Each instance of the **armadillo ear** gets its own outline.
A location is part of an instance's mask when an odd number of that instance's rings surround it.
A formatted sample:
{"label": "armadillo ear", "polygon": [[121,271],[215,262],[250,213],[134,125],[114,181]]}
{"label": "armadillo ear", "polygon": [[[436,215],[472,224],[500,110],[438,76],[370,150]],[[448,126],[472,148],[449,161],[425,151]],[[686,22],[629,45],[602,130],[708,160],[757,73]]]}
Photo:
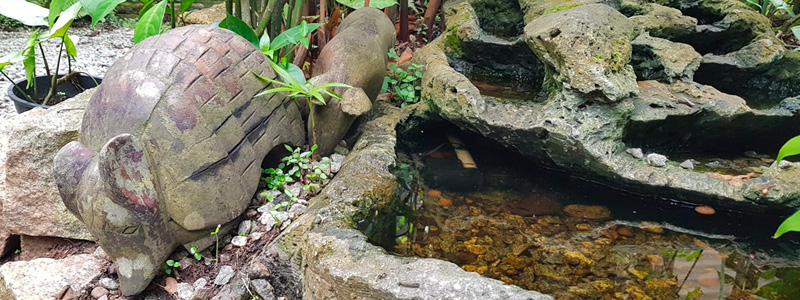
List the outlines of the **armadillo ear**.
{"label": "armadillo ear", "polygon": [[129,134],[121,134],[111,139],[100,151],[98,161],[98,168],[109,198],[116,203],[124,207],[141,212],[154,212],[157,208],[157,193],[155,187],[155,179],[151,171],[147,156],[143,146],[136,138]]}
{"label": "armadillo ear", "polygon": [[61,148],[54,158],[54,175],[59,192],[66,207],[69,210],[80,219],[81,218],[78,209],[77,198],[77,194],[79,183],[86,168],[95,156],[95,153],[85,147],[79,142],[73,141]]}

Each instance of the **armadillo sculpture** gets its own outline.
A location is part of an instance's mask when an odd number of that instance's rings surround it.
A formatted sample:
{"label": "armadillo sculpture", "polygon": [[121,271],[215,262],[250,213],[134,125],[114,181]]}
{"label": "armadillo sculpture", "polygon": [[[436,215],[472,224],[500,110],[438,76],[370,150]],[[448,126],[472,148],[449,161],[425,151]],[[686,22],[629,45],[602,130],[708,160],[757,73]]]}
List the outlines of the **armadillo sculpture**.
{"label": "armadillo sculpture", "polygon": [[55,175],[60,193],[67,208],[85,223],[97,241],[117,265],[122,294],[136,294],[145,289],[159,270],[160,266],[177,246],[206,237],[218,225],[231,225],[246,208],[257,189],[262,160],[273,147],[283,144],[302,145],[305,141],[305,126],[297,106],[289,99],[279,94],[253,97],[265,87],[253,76],[252,71],[275,78],[267,59],[252,44],[230,31],[209,26],[186,26],[143,40],[108,70],[106,78],[91,99],[83,119],[80,141],[67,144],[55,157]]}

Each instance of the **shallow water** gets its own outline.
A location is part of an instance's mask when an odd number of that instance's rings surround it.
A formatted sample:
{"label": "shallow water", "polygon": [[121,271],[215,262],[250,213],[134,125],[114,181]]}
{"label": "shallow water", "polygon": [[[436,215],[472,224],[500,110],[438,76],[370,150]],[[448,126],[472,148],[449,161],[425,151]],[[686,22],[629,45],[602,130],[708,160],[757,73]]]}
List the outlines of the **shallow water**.
{"label": "shallow water", "polygon": [[398,139],[417,143],[398,147],[407,155],[405,161],[410,167],[398,170],[402,193],[394,204],[368,214],[370,218],[358,224],[374,242],[399,255],[437,258],[455,263],[466,270],[526,288],[550,294],[559,299],[800,299],[800,262],[796,259],[798,252],[797,235],[786,236],[778,241],[768,238],[781,219],[777,216],[760,216],[717,208],[712,216],[695,212],[697,205],[629,194],[525,163],[524,158],[483,140],[461,133],[478,166],[478,170],[464,170],[443,135],[448,130],[440,126],[436,129],[420,130],[418,137]]}

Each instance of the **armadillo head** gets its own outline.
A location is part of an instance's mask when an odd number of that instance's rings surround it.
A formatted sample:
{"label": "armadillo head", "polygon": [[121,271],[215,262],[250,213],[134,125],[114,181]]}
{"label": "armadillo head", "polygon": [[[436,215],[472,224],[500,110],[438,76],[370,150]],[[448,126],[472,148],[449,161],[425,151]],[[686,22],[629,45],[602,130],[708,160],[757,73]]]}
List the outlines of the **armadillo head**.
{"label": "armadillo head", "polygon": [[60,194],[67,208],[86,224],[88,228],[99,244],[117,265],[122,293],[126,295],[137,294],[147,287],[176,245],[166,225],[169,219],[163,207],[159,207],[157,183],[148,163],[147,154],[142,145],[136,138],[128,134],[122,134],[113,138],[96,154],[78,142],[71,142],[61,149],[55,158],[55,175]]}

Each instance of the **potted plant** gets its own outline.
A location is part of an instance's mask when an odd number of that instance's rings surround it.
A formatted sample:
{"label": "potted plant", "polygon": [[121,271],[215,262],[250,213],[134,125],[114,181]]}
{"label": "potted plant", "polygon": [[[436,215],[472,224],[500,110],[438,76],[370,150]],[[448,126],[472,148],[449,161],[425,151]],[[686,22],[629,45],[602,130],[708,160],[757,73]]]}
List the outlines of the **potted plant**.
{"label": "potted plant", "polygon": [[[4,0],[4,4],[0,6],[0,14],[19,21],[27,26],[38,27],[46,27],[46,31],[36,27],[20,51],[8,54],[0,58],[0,74],[12,83],[8,90],[8,96],[13,101],[18,112],[21,113],[35,107],[49,107],[74,96],[86,89],[93,88],[100,84],[101,80],[85,73],[72,70],[72,60],[77,57],[75,39],[68,34],[71,24],[79,16],[88,14],[92,19],[92,27],[114,9],[112,3],[121,2],[125,0],[52,0],[47,9],[23,0]],[[26,76],[25,80],[13,81],[3,70],[8,64],[23,62]],[[55,40],[59,42],[58,57],[48,59],[45,55],[42,43],[49,40]],[[36,65],[37,48],[44,64],[45,74],[37,74]],[[60,73],[66,63],[66,73]],[[66,51],[66,62],[61,58]]]}

